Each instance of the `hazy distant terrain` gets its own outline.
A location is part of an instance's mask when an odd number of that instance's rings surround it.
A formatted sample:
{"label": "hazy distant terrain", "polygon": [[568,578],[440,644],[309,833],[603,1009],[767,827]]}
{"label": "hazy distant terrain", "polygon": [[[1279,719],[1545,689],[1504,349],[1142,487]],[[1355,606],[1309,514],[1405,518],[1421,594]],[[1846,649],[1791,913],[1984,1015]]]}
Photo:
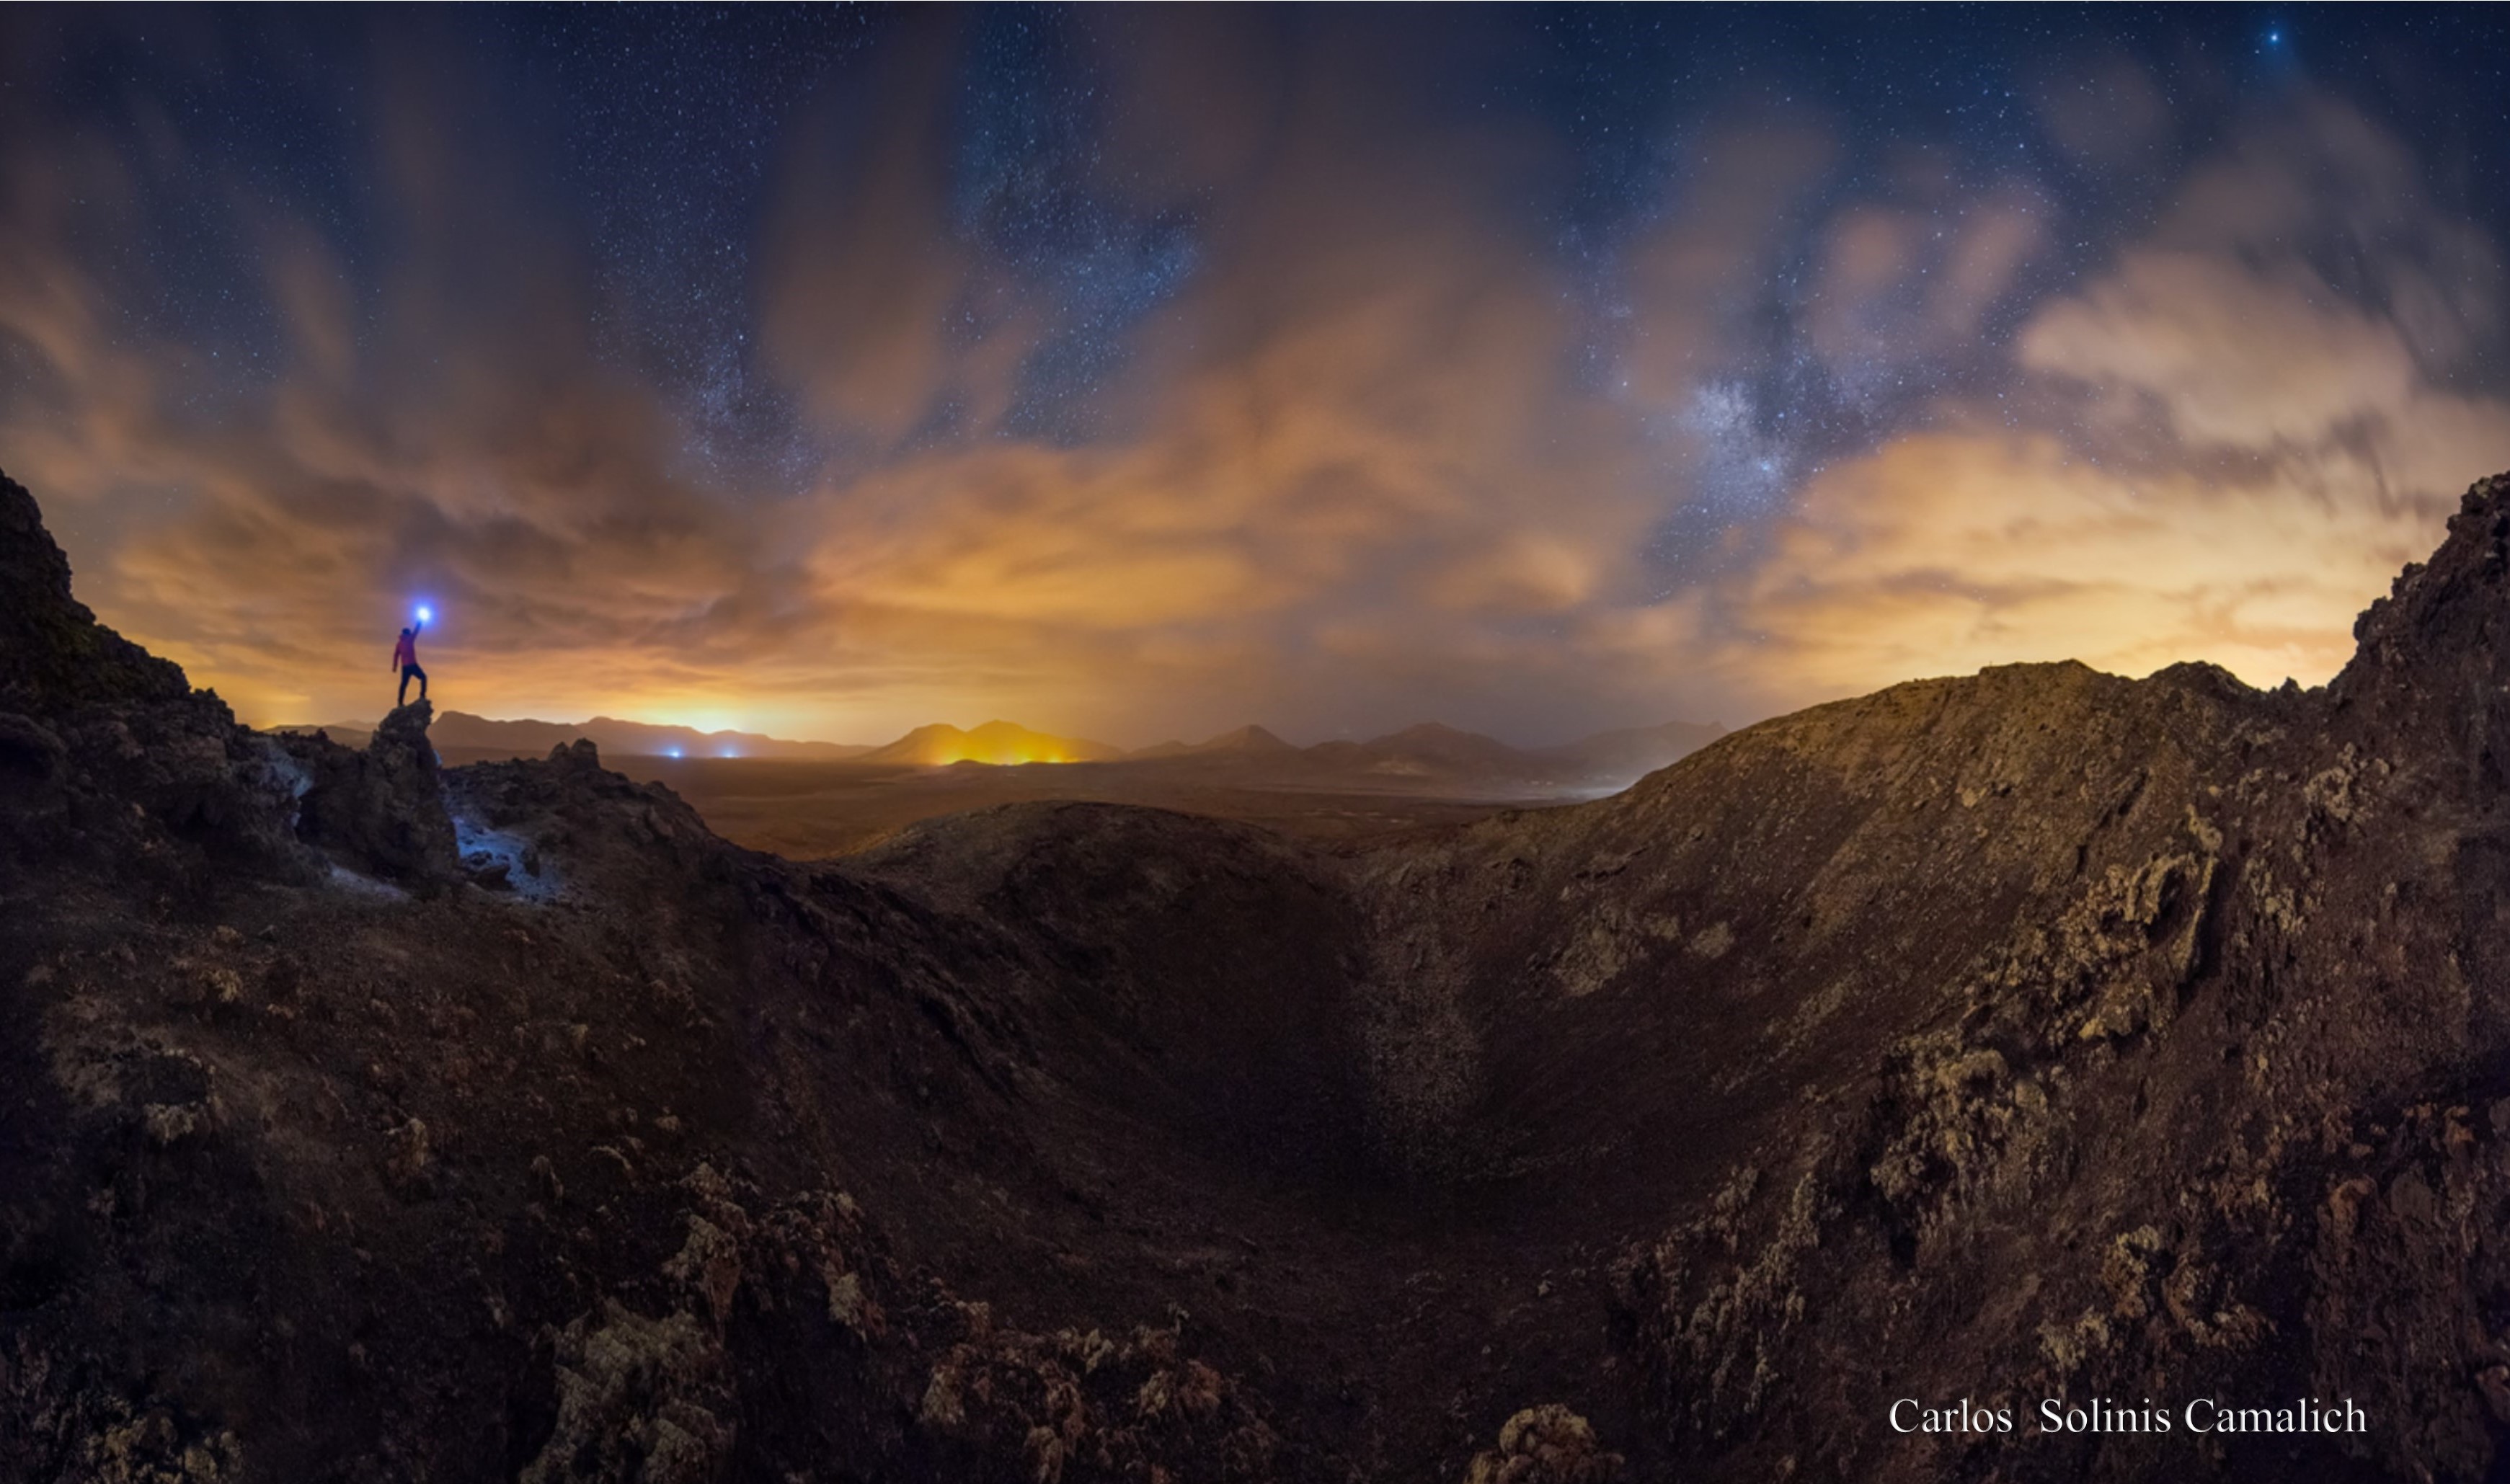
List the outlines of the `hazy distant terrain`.
{"label": "hazy distant terrain", "polygon": [[[1324,842],[1366,839],[1478,818],[1502,810],[1572,802],[1610,794],[1723,735],[1720,726],[1681,723],[1608,733],[1554,748],[1520,750],[1489,738],[1430,723],[1363,742],[1335,741],[1301,749],[1253,725],[1198,743],[1170,742],[1130,752],[996,722],[971,730],[926,726],[892,743],[832,759],[778,755],[771,748],[811,745],[757,739],[757,750],[739,752],[716,737],[697,742],[665,735],[680,753],[667,756],[626,723],[484,723],[515,741],[480,744],[478,719],[450,714],[435,728],[438,754],[450,766],[546,754],[548,747],[583,735],[596,742],[606,764],[635,779],[665,783],[690,802],[720,835],[745,846],[804,859],[865,849],[914,821],[996,804],[1062,800],[1135,804],[1239,820]],[[362,745],[366,732],[334,727],[333,740]],[[1023,756],[1095,759],[1020,762]]]}
{"label": "hazy distant terrain", "polygon": [[1470,796],[1417,786],[1345,792],[1329,780],[1209,774],[1124,763],[988,767],[972,764],[934,769],[891,766],[604,755],[605,764],[636,780],[665,783],[687,800],[719,835],[740,844],[799,859],[846,854],[871,846],[916,821],[997,804],[1057,800],[1133,804],[1240,820],[1317,841],[1377,837],[1426,825],[1464,822],[1512,807],[1562,803],[1560,794]]}
{"label": "hazy distant terrain", "polygon": [[[873,750],[867,746],[820,742],[798,742],[735,731],[703,732],[691,727],[655,724],[601,716],[574,723],[526,719],[497,720],[451,709],[440,711],[431,734],[439,752],[500,758],[537,757],[580,738],[592,740],[603,752],[698,757],[800,759],[825,762],[856,757]],[[284,725],[270,730],[285,733],[323,732],[346,745],[364,746],[375,727],[371,721]]]}

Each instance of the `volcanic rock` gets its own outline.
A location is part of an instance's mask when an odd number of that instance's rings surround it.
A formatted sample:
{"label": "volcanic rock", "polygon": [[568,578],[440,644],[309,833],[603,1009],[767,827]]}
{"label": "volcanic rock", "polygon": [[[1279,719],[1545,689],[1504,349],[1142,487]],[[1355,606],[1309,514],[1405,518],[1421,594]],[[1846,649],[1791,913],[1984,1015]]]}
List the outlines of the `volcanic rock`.
{"label": "volcanic rock", "polygon": [[1556,1403],[1516,1412],[1502,1427],[1497,1450],[1475,1456],[1467,1473],[1466,1484],[1611,1484],[1622,1476],[1624,1460],[1601,1449],[1591,1427],[1582,1417]]}
{"label": "volcanic rock", "polygon": [[148,877],[157,888],[190,894],[206,888],[206,874],[232,864],[285,874],[301,870],[286,818],[294,772],[274,742],[241,728],[212,693],[191,691],[181,670],[102,626],[71,596],[69,563],[46,531],[28,491],[0,474],[0,891],[17,877],[42,877],[53,862],[69,859]]}
{"label": "volcanic rock", "polygon": [[190,692],[181,668],[156,657],[95,621],[93,613],[71,595],[71,572],[65,556],[43,527],[37,503],[24,488],[0,474],[0,711],[51,713],[76,706],[127,701],[176,701]]}
{"label": "volcanic rock", "polygon": [[343,747],[322,734],[283,736],[277,741],[301,768],[307,783],[298,802],[298,835],[357,871],[424,889],[437,889],[456,879],[461,869],[454,829],[445,806],[437,760],[427,734],[433,708],[425,699],[394,710],[379,725],[362,752]]}

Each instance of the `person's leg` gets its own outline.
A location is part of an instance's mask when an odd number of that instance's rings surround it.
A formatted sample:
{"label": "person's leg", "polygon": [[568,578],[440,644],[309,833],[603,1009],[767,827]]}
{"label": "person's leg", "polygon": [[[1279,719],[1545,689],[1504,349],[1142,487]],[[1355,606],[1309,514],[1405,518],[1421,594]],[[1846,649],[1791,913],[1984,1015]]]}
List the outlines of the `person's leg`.
{"label": "person's leg", "polygon": [[411,672],[410,666],[403,666],[400,675],[399,689],[397,694],[396,708],[406,704],[406,690]]}
{"label": "person's leg", "polygon": [[411,669],[418,679],[421,687],[421,698],[422,702],[426,701],[428,696],[428,681],[426,673],[423,668],[413,666]]}

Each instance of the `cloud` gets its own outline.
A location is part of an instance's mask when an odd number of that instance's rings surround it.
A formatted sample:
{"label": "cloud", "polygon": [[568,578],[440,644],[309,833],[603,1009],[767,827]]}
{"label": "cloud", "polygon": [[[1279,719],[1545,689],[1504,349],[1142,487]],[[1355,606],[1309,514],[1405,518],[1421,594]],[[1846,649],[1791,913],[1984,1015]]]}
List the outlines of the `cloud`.
{"label": "cloud", "polygon": [[1808,325],[1813,346],[1848,376],[1887,374],[1887,368],[1910,361],[1957,354],[1971,346],[1990,311],[2012,290],[2023,268],[2048,246],[2048,232],[2028,192],[2010,184],[1968,201],[1954,212],[1862,205],[1837,213],[1825,231],[1818,294]]}
{"label": "cloud", "polygon": [[1820,190],[1839,164],[1841,150],[1833,130],[1804,110],[1742,109],[1679,157],[1671,186],[1672,206],[1627,248],[1627,279],[1636,335],[1620,361],[1635,401],[1679,405],[1700,386],[1730,369],[1737,354],[1759,330],[1754,312],[1766,293],[1768,264],[1783,256],[1807,220],[1817,218]]}
{"label": "cloud", "polygon": [[409,600],[431,594],[446,616],[437,644],[500,648],[478,702],[584,704],[632,692],[657,669],[695,668],[755,641],[778,570],[745,521],[668,476],[670,414],[648,391],[605,368],[589,350],[570,253],[527,206],[529,188],[464,148],[463,130],[421,89],[393,90],[377,129],[384,194],[420,222],[368,306],[322,234],[247,184],[210,170],[209,200],[257,245],[261,295],[277,352],[133,331],[127,285],[80,243],[144,241],[146,194],[124,160],[74,131],[8,153],[0,332],[32,349],[35,392],[0,400],[0,444],[12,473],[35,488],[77,561],[83,596],[265,721],[373,711],[387,644]]}
{"label": "cloud", "polygon": [[2472,224],[2437,209],[2424,193],[2415,162],[2399,142],[2349,107],[2307,96],[2290,110],[2252,120],[2214,154],[2199,161],[2149,237],[2085,292],[2042,306],[2018,341],[2024,365],[2087,382],[2118,398],[2151,398],[2183,440],[2231,448],[2307,450],[2347,435],[2401,446],[2424,416],[2456,421],[2443,379],[2475,347],[2500,340],[2502,268],[2496,247]]}
{"label": "cloud", "polygon": [[1964,672],[1989,664],[2073,659],[2119,673],[2142,674],[2182,660],[2209,660],[2259,685],[2325,681],[2351,653],[2351,619],[2405,562],[2425,555],[2446,510],[2439,500],[2388,500],[2357,481],[2317,499],[2280,479],[2241,483],[2173,472],[2137,473],[2085,461],[2052,438],[1977,432],[1910,436],[1815,479],[1776,537],[1775,553],[1735,597],[1753,640],[1724,657],[1730,666],[1761,666],[1773,692],[1849,694],[1886,679]]}
{"label": "cloud", "polygon": [[949,69],[964,39],[957,25],[922,17],[860,95],[841,91],[810,107],[797,126],[784,166],[785,183],[766,232],[763,338],[771,365],[800,391],[808,409],[830,431],[859,430],[885,447],[905,436],[953,383],[997,409],[1008,396],[1001,347],[1017,345],[1011,336],[997,336],[997,355],[954,355],[949,320],[970,264],[944,231],[945,160],[939,150]]}
{"label": "cloud", "polygon": [[[1455,80],[1495,66],[1496,21],[1427,41],[1381,17],[1089,17],[1031,86],[1072,136],[1023,133],[1017,107],[971,133],[966,103],[1000,62],[981,19],[916,15],[788,114],[745,227],[750,275],[695,286],[745,297],[738,368],[792,412],[792,468],[767,480],[697,456],[709,414],[603,329],[635,304],[603,286],[598,233],[555,192],[564,155],[452,30],[396,31],[343,125],[368,214],[354,222],[209,157],[178,130],[116,131],[13,102],[0,166],[0,460],[47,500],[92,603],[266,722],[372,715],[404,604],[430,595],[444,617],[426,641],[442,701],[491,714],[644,713],[869,741],[925,721],[1008,714],[1046,729],[1141,741],[1257,719],[1312,736],[1440,718],[1532,739],[1625,721],[1747,714],[1987,663],[2073,656],[2127,671],[2208,657],[2264,682],[2333,670],[2355,610],[2429,544],[2456,487],[2510,461],[2501,403],[2467,375],[2503,334],[2494,246],[2416,184],[2415,156],[2364,116],[2306,95],[2247,120],[2162,196],[2149,227],[2087,259],[2076,199],[1926,142],[1871,161],[1851,124],[1810,106],[1725,105],[1666,127],[1628,214],[1562,248],[1577,154],[1542,119],[1456,107]],[[169,176],[250,272],[165,281],[90,244],[141,242]],[[2131,68],[2100,84],[2139,160],[2179,132]],[[2042,100],[2047,130],[2098,174],[2123,158],[2068,99]],[[244,305],[213,334],[134,313],[148,295]]]}
{"label": "cloud", "polygon": [[[1097,690],[1097,727],[1185,730],[1258,704],[1290,708],[1290,725],[1324,726],[1372,687],[1382,705],[1450,708],[1488,694],[1489,673],[1471,665],[1479,625],[1578,606],[1610,586],[1654,512],[1623,467],[1629,444],[1558,395],[1573,323],[1484,228],[1473,191],[1415,180],[1391,159],[1320,158],[1339,134],[1276,139],[1277,163],[1232,207],[1240,234],[1216,244],[1196,286],[1145,331],[1150,382],[1130,388],[1129,436],[1074,446],[994,439],[945,445],[828,483],[809,503],[818,533],[808,562],[818,595],[856,632],[870,624],[900,648],[929,653],[938,687],[971,656],[1000,655],[1039,692]],[[1398,660],[1354,634],[1400,632],[1423,646]],[[1416,634],[1410,615],[1440,615]]]}
{"label": "cloud", "polygon": [[2395,323],[2348,303],[2303,268],[2291,264],[2263,270],[2226,255],[2139,248],[2085,293],[2044,308],[2025,328],[2018,346],[2023,365],[2086,381],[2109,391],[2153,398],[2179,437],[2191,444],[2265,448],[2280,444],[2314,445],[2353,419],[2393,416],[2415,398],[2420,379],[2415,360]]}
{"label": "cloud", "polygon": [[[2041,379],[2038,431],[1955,400],[1936,411],[1945,428],[1904,436],[1812,479],[1774,534],[1769,561],[1724,594],[1742,633],[1718,662],[1736,671],[1757,668],[1775,695],[1813,696],[2005,661],[2073,658],[2133,675],[2184,659],[2213,660],[2257,684],[2327,680],[2351,653],[2350,622],[2405,563],[2427,555],[2465,483],[2510,463],[2510,401],[2453,391],[2441,375],[2456,344],[2494,337],[2490,244],[2422,197],[2409,156],[2355,112],[2306,97],[2290,110],[2255,119],[2195,167],[2153,229],[2076,291],[2039,303],[2013,342],[2017,365]],[[1886,278],[1905,265],[1892,243],[1855,247]],[[2341,287],[2322,270],[2331,261],[2351,265]]]}

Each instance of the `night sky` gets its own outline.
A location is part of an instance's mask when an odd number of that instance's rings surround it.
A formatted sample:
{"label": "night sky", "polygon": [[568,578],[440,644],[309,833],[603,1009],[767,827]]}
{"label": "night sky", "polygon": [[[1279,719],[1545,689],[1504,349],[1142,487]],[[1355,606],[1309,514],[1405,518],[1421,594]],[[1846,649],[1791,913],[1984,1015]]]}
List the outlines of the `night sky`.
{"label": "night sky", "polygon": [[2352,615],[2432,547],[2465,484],[2510,466],[2510,19],[2495,9],[14,9],[0,15],[0,466],[42,499],[91,606],[261,723],[373,718],[389,704],[392,635],[421,597],[442,615],[421,645],[440,704],[496,716],[617,715],[857,742],[995,716],[1128,744],[1262,721],[1302,742],[1439,719],[1529,743],[1668,718],[1739,722],[1911,677],[2070,656],[2125,674],[2208,658],[2260,684],[2325,681],[2349,653]]}

